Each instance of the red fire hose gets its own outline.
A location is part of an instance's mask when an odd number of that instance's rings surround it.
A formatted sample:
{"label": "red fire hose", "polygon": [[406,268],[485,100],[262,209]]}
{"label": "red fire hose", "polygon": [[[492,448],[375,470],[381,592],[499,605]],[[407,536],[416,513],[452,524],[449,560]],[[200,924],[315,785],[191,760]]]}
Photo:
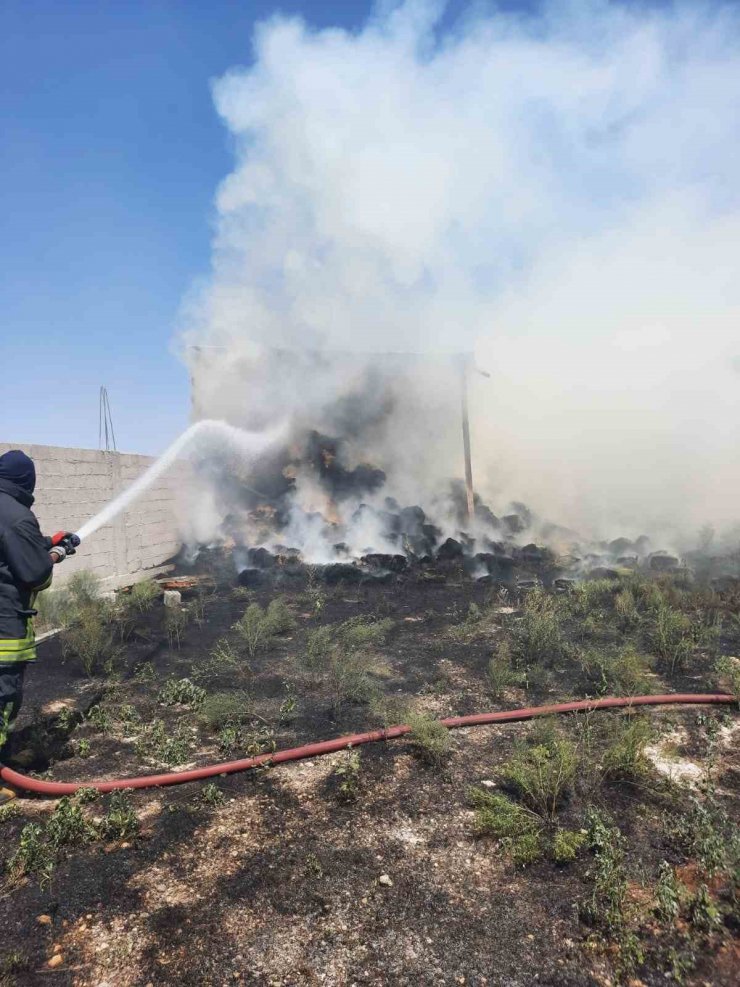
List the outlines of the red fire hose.
{"label": "red fire hose", "polygon": [[[180,784],[248,770],[266,764],[272,765],[319,756],[377,741],[394,739],[409,733],[412,728],[407,725],[398,725],[386,729],[335,738],[273,753],[172,773],[106,781],[77,783],[51,782],[24,776],[5,766],[0,767],[0,779],[18,788],[44,795],[55,796],[71,795],[82,788],[92,788],[104,793],[120,789],[137,789]],[[689,704],[730,704],[736,701],[733,696],[725,694],[674,694],[588,700],[447,718],[438,721],[449,729],[497,723],[528,720],[536,717],[579,711],[654,705]]]}

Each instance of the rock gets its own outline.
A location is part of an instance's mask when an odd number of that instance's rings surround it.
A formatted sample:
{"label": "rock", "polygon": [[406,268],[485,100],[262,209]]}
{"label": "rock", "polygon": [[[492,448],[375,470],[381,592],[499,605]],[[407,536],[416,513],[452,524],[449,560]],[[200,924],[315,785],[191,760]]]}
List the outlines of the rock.
{"label": "rock", "polygon": [[44,926],[48,926],[52,925],[52,919],[50,915],[46,914],[40,914],[36,920],[38,924]]}
{"label": "rock", "polygon": [[458,541],[450,537],[441,545],[437,551],[437,559],[449,561],[463,558],[463,545]]}
{"label": "rock", "polygon": [[179,608],[182,604],[182,595],[180,591],[176,590],[165,590],[163,598],[164,606],[171,608]]}
{"label": "rock", "polygon": [[393,887],[393,882],[389,875],[384,874],[379,877],[378,882],[381,885],[387,887]]}
{"label": "rock", "polygon": [[47,966],[50,968],[56,968],[62,965],[64,961],[63,955],[61,952],[56,954],[48,961]]}
{"label": "rock", "polygon": [[649,566],[652,571],[664,572],[676,569],[679,565],[679,559],[664,552],[656,552],[649,557]]}

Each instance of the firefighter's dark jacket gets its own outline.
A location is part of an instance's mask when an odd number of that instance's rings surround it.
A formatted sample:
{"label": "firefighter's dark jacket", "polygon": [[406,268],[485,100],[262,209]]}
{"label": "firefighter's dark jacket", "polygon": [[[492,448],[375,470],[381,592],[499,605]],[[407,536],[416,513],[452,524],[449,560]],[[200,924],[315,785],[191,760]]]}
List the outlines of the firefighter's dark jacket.
{"label": "firefighter's dark jacket", "polygon": [[33,607],[36,593],[50,584],[53,566],[49,553],[50,540],[42,535],[37,519],[30,509],[34,501],[34,496],[9,479],[0,478],[0,665],[36,660],[36,652],[32,618],[35,614]]}

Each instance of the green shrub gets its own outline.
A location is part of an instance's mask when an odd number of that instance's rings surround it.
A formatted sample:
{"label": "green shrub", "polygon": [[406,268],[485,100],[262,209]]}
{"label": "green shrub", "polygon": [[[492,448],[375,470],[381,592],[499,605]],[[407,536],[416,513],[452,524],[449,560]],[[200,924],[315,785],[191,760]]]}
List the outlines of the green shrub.
{"label": "green shrub", "polygon": [[471,792],[471,799],[475,812],[475,825],[478,832],[482,835],[490,836],[498,840],[503,851],[510,855],[515,865],[525,867],[540,859],[543,853],[542,822],[536,815],[522,806],[515,803],[501,793],[474,788]]}
{"label": "green shrub", "polygon": [[112,719],[107,709],[99,704],[91,707],[88,711],[85,717],[86,721],[92,726],[104,733],[110,732],[112,725]]}
{"label": "green shrub", "polygon": [[622,932],[626,917],[625,913],[628,885],[624,862],[625,841],[619,829],[611,824],[597,811],[591,808],[588,815],[589,824],[587,842],[594,856],[594,866],[591,871],[592,889],[589,898],[581,904],[582,917],[593,924],[612,932]]}
{"label": "green shrub", "polygon": [[147,725],[141,735],[137,738],[136,747],[137,754],[143,758],[149,758],[170,766],[175,766],[186,761],[190,755],[192,747],[192,736],[180,723],[174,731],[169,729],[162,720],[156,719]]}
{"label": "green shrub", "polygon": [[684,668],[694,649],[691,620],[684,614],[662,602],[652,613],[652,625],[648,633],[648,638],[652,649],[670,673],[674,674]]}
{"label": "green shrub", "polygon": [[207,695],[200,706],[200,717],[209,729],[218,730],[229,724],[240,724],[254,718],[251,712],[252,699],[248,692],[241,691],[234,691],[230,692],[223,692]]}
{"label": "green shrub", "polygon": [[508,762],[502,766],[502,779],[513,787],[525,805],[544,818],[553,818],[561,802],[571,788],[577,772],[578,762],[575,745],[569,739],[554,737],[544,742],[528,747],[522,746]]}
{"label": "green shrub", "polygon": [[193,708],[201,706],[205,700],[206,693],[204,689],[196,685],[188,678],[177,679],[171,678],[165,684],[158,694],[158,701],[161,705],[168,706],[180,705]]}
{"label": "green shrub", "polygon": [[552,856],[555,863],[561,865],[569,863],[576,859],[579,850],[586,843],[586,834],[581,832],[558,829],[553,839],[552,846]]}
{"label": "green shrub", "polygon": [[602,763],[603,777],[610,779],[634,779],[644,776],[650,769],[650,764],[645,751],[652,738],[652,733],[649,721],[646,717],[631,716],[614,720],[611,742],[604,752]]}
{"label": "green shrub", "polygon": [[736,700],[740,705],[740,661],[737,657],[723,656],[715,664],[715,672],[721,684]]}
{"label": "green shrub", "polygon": [[210,654],[204,661],[193,663],[191,675],[194,681],[201,685],[205,686],[213,684],[220,676],[242,670],[247,672],[251,671],[249,664],[237,653],[227,638],[221,638],[217,642]]}
{"label": "green shrub", "polygon": [[48,822],[46,829],[46,836],[49,844],[54,850],[66,845],[80,845],[91,841],[95,835],[94,827],[85,817],[79,803],[71,797],[64,797],[59,802]]}
{"label": "green shrub", "polygon": [[138,834],[140,824],[131,802],[130,793],[125,790],[111,792],[111,794],[107,811],[101,820],[98,827],[100,833],[104,838],[126,840]]}
{"label": "green shrub", "polygon": [[510,643],[504,639],[499,645],[496,652],[489,661],[486,671],[489,687],[494,698],[501,699],[506,690],[518,681],[518,677],[512,666],[512,657]]}
{"label": "green shrub", "polygon": [[169,606],[165,608],[165,627],[168,639],[170,649],[181,649],[182,637],[187,626],[188,620],[188,614],[182,607],[176,606]]}
{"label": "green shrub", "polygon": [[632,696],[644,693],[649,686],[648,671],[648,663],[630,644],[615,652],[604,650],[590,650],[580,654],[580,664],[588,682],[599,695],[610,694]]}
{"label": "green shrub", "polygon": [[622,631],[629,631],[634,629],[639,626],[641,618],[636,597],[634,591],[631,587],[626,587],[618,592],[614,598],[614,608],[618,625]]}
{"label": "green shrub", "polygon": [[244,644],[249,655],[252,659],[270,638],[270,625],[264,610],[256,603],[252,603],[247,608],[244,614],[234,626],[235,631]]}
{"label": "green shrub", "polygon": [[133,609],[142,614],[150,610],[153,606],[155,601],[159,596],[161,591],[159,585],[151,579],[147,579],[137,583],[132,587],[126,599],[127,604]]}
{"label": "green shrub", "polygon": [[215,783],[208,783],[202,790],[198,799],[204,804],[213,807],[221,806],[225,801],[225,796]]}
{"label": "green shrub", "polygon": [[339,763],[333,770],[333,774],[339,782],[337,790],[340,799],[348,802],[353,801],[358,797],[359,791],[361,767],[361,760],[359,752],[348,750],[342,757]]}
{"label": "green shrub", "polygon": [[277,597],[269,603],[265,616],[267,624],[267,629],[270,636],[286,633],[294,629],[297,624],[285,600],[281,597]]}
{"label": "green shrub", "polygon": [[307,636],[305,653],[298,660],[298,668],[305,671],[315,683],[324,685],[329,693],[335,713],[345,702],[368,703],[376,697],[378,691],[372,677],[381,673],[383,669],[372,655],[372,650],[384,640],[392,625],[390,620],[368,621],[363,618],[353,618],[340,624],[313,629]]}
{"label": "green shrub", "polygon": [[11,880],[15,881],[26,875],[38,875],[42,883],[48,883],[52,875],[55,864],[55,858],[52,848],[43,839],[43,830],[41,825],[33,823],[28,823],[22,828],[18,847],[8,860],[8,870]]}
{"label": "green shrub", "polygon": [[66,583],[64,589],[69,598],[72,605],[75,609],[82,609],[98,601],[100,597],[100,580],[95,574],[87,570],[82,570],[73,574]]}
{"label": "green shrub", "polygon": [[681,907],[681,883],[677,880],[674,869],[664,860],[660,866],[656,888],[656,912],[659,918],[667,924],[672,926],[679,916]]}
{"label": "green shrub", "polygon": [[515,660],[521,665],[554,662],[568,651],[563,632],[558,607],[558,600],[539,589],[535,589],[526,597],[521,618],[512,628],[512,647]]}
{"label": "green shrub", "polygon": [[451,748],[451,738],[448,730],[440,721],[423,714],[418,713],[410,715],[408,723],[412,730],[409,736],[412,748],[419,758],[430,765],[439,766],[445,759]]}
{"label": "green shrub", "polygon": [[71,656],[77,660],[88,677],[92,677],[104,662],[113,662],[120,655],[120,647],[115,645],[115,637],[110,608],[104,601],[96,601],[86,604],[78,610],[74,622],[65,630],[63,638],[63,651],[65,658]]}

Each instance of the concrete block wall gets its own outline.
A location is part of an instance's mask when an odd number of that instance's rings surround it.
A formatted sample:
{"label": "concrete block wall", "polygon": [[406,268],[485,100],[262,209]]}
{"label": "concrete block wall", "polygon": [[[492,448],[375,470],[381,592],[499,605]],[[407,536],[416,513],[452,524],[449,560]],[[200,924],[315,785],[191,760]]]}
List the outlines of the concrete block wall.
{"label": "concrete block wall", "polygon": [[[96,573],[105,588],[111,589],[144,578],[177,552],[180,546],[177,518],[177,489],[183,475],[182,467],[176,465],[171,472],[158,480],[146,493],[110,524],[98,530],[79,548],[75,556],[67,560],[55,570],[55,585],[62,585],[73,573],[84,569]],[[45,535],[61,529],[76,531],[143,473],[154,460],[147,456],[80,449],[6,443],[0,442],[0,455],[11,448],[20,448],[35,460],[37,475],[36,503],[33,508]]]}

